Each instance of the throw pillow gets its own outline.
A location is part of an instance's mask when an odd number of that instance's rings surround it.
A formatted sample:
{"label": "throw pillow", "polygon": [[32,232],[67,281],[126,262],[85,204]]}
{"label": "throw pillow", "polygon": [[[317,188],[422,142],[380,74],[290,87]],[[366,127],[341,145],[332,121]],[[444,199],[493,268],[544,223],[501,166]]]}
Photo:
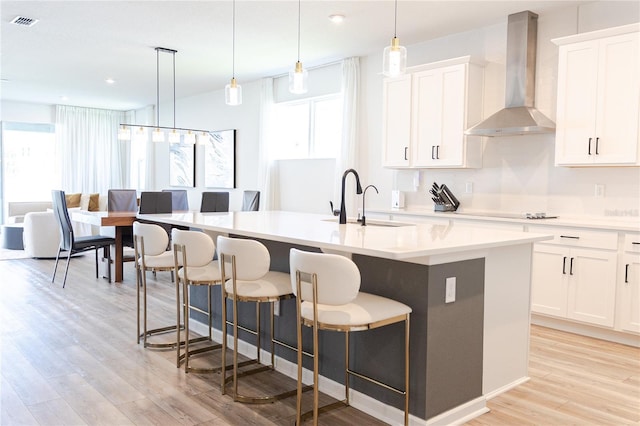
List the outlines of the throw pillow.
{"label": "throw pillow", "polygon": [[88,210],[91,211],[98,211],[99,209],[99,193],[94,193],[96,194],[90,194],[89,197],[89,201]]}
{"label": "throw pillow", "polygon": [[77,193],[75,194],[65,194],[67,208],[71,208],[80,207],[81,195],[81,193]]}

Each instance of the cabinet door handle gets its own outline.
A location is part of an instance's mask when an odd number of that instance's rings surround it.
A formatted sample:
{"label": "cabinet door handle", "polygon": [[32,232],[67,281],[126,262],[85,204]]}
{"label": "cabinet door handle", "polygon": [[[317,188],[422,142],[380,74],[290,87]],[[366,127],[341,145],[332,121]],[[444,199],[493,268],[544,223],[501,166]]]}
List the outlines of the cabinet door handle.
{"label": "cabinet door handle", "polygon": [[565,257],[567,256],[563,257],[563,262],[562,273],[565,274],[566,274],[566,268],[565,270],[566,262],[567,257]]}
{"label": "cabinet door handle", "polygon": [[591,146],[592,138],[590,137],[588,141],[588,155],[592,155],[591,150]]}
{"label": "cabinet door handle", "polygon": [[626,264],[625,267],[625,281],[623,282],[628,283],[629,283],[628,279],[628,275],[630,264]]}
{"label": "cabinet door handle", "polygon": [[578,239],[581,237],[576,236],[560,235],[560,238],[574,239]]}
{"label": "cabinet door handle", "polygon": [[435,155],[434,152],[435,146],[432,146],[432,160],[435,159]]}
{"label": "cabinet door handle", "polygon": [[407,155],[408,153],[408,147],[405,147],[404,150],[404,160],[407,161],[408,159]]}
{"label": "cabinet door handle", "polygon": [[439,145],[437,145],[436,148],[436,159],[439,159]]}
{"label": "cabinet door handle", "polygon": [[596,141],[595,152],[596,155],[599,155],[599,137],[596,137]]}
{"label": "cabinet door handle", "polygon": [[570,260],[570,268],[569,275],[573,275],[573,263],[574,259],[573,256]]}
{"label": "cabinet door handle", "polygon": [[640,245],[640,242],[633,242],[630,244],[635,245]]}

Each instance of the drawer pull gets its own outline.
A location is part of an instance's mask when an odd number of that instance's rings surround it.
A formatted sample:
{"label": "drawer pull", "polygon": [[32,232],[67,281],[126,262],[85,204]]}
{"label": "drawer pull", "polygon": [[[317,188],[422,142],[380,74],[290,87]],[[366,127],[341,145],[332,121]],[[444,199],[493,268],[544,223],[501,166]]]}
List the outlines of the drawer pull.
{"label": "drawer pull", "polygon": [[596,140],[595,154],[598,155],[599,155],[599,137],[597,137]]}
{"label": "drawer pull", "polygon": [[408,159],[407,155],[408,147],[405,147],[404,150],[404,160],[407,161]]}
{"label": "drawer pull", "polygon": [[565,257],[567,256],[563,257],[563,262],[562,273],[565,274],[566,274],[566,268],[565,270],[566,265],[566,261],[567,257]]}
{"label": "drawer pull", "polygon": [[588,140],[588,154],[589,156],[592,155],[591,150],[591,146],[592,140],[591,136]]}
{"label": "drawer pull", "polygon": [[560,235],[560,238],[574,239],[578,239],[581,237],[575,236],[570,236],[564,235]]}
{"label": "drawer pull", "polygon": [[630,244],[635,245],[640,245],[640,242],[633,242]]}

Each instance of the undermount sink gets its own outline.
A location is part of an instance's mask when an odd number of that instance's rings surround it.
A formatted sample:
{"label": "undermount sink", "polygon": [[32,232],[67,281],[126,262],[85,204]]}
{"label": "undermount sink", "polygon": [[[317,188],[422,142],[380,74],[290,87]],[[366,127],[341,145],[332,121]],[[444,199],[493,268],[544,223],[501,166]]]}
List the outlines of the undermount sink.
{"label": "undermount sink", "polygon": [[[366,226],[379,227],[395,227],[412,226],[415,224],[401,222],[380,220],[372,219],[366,219]],[[355,224],[360,226],[361,222],[351,218],[347,220],[347,224]],[[323,219],[323,221],[336,223],[340,220],[337,217],[332,219]]]}

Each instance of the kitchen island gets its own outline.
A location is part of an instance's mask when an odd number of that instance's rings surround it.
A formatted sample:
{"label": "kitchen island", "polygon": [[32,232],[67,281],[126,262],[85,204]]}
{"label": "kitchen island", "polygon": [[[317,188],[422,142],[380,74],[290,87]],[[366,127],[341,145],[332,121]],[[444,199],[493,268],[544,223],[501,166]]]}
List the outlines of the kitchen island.
{"label": "kitchen island", "polygon": [[[532,244],[552,237],[545,235],[455,225],[412,224],[407,222],[371,221],[365,228],[358,223],[338,224],[337,219],[329,216],[277,211],[260,212],[199,213],[193,212],[137,216],[141,219],[235,236],[259,239],[267,245],[272,257],[271,269],[288,272],[288,252],[291,247],[349,255],[359,267],[362,277],[362,290],[395,299],[412,306],[410,410],[413,420],[418,423],[452,423],[486,413],[486,400],[527,380],[530,309],[530,287]],[[385,381],[401,387],[403,366],[399,340],[403,338],[401,329],[391,326],[352,336],[353,366],[360,372],[382,374]],[[351,405],[390,423],[398,423],[401,418],[401,399],[359,380],[354,380]],[[325,333],[321,338],[323,365],[321,375],[329,380],[319,382],[322,391],[340,398],[343,369],[344,339],[336,333]],[[280,307],[280,316],[276,323],[278,337],[295,345],[295,302],[285,300]],[[277,352],[277,369],[293,377],[295,355],[283,348]],[[454,280],[454,289],[445,302],[446,282]],[[240,315],[250,317],[254,309],[245,309]],[[263,337],[268,339],[268,327],[264,324]],[[304,336],[305,347],[311,341]]]}

